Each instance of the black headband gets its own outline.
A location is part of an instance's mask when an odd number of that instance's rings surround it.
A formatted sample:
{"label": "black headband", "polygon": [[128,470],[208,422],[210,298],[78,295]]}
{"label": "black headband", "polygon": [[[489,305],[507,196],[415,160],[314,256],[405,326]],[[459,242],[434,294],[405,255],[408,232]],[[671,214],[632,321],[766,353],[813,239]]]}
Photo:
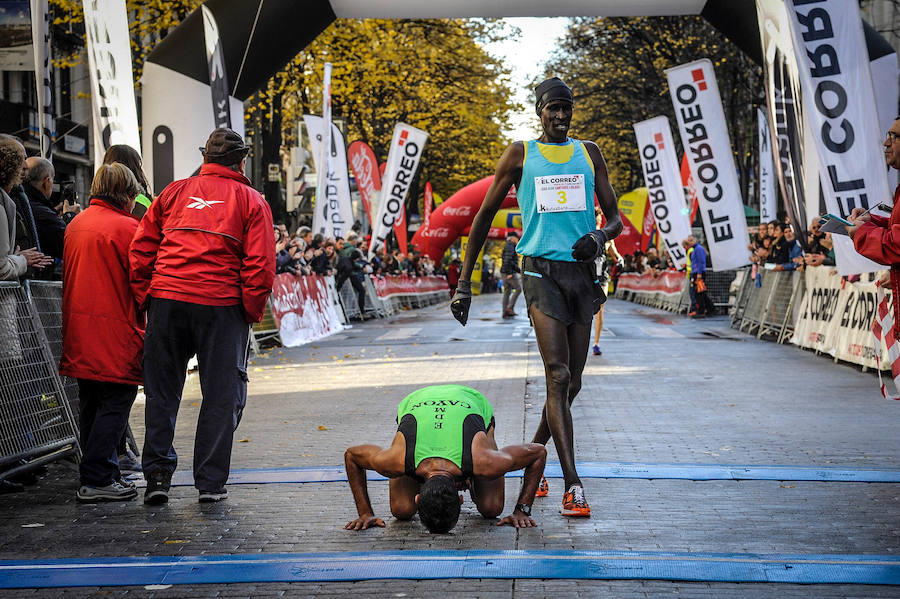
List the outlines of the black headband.
{"label": "black headband", "polygon": [[572,91],[560,78],[554,77],[541,82],[535,89],[536,104],[535,105],[537,114],[540,115],[543,108],[550,102],[556,100],[566,101],[570,103],[574,103],[574,96]]}

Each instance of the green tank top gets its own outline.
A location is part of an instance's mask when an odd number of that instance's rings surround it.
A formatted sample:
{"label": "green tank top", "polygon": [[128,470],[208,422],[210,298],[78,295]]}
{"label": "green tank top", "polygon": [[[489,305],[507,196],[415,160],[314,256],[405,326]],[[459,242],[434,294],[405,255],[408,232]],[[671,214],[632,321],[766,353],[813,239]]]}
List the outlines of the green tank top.
{"label": "green tank top", "polygon": [[152,201],[151,199],[142,193],[139,193],[135,198],[135,202],[143,206],[147,209],[149,209]]}
{"label": "green tank top", "polygon": [[398,430],[404,434],[407,446],[405,468],[407,474],[413,475],[416,468],[424,458],[438,457],[450,460],[460,468],[467,477],[472,475],[471,443],[477,431],[486,431],[493,419],[493,409],[485,397],[475,389],[459,385],[441,385],[425,387],[415,391],[403,399],[398,408]]}

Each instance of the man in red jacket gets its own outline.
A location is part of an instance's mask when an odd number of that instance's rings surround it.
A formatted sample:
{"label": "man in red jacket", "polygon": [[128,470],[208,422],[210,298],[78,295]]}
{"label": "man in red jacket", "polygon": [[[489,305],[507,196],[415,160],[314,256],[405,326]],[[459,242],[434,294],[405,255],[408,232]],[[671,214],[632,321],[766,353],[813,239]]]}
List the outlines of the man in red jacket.
{"label": "man in red jacket", "polygon": [[[892,291],[894,308],[894,333],[900,339],[900,201],[900,184],[894,191],[894,204],[890,218],[881,217],[870,213],[862,214],[863,209],[857,208],[852,211],[850,220],[855,224],[846,228],[858,253],[880,264],[890,267],[890,282]],[[888,131],[883,144],[886,162],[889,167],[900,170],[900,117],[898,117]]]}
{"label": "man in red jacket", "polygon": [[192,355],[197,354],[203,400],[196,432],[193,461],[194,478],[201,503],[225,499],[234,434],[246,402],[250,323],[260,322],[275,276],[275,253],[271,210],[243,173],[249,146],[231,129],[216,128],[201,151],[205,159],[198,176],[170,183],[152,204],[140,224],[130,249],[131,283],[137,302],[147,309],[147,327],[143,360],[146,428],[142,465],[147,484],[143,502],[150,504],[166,503],[177,458],[172,442],[188,361]]}

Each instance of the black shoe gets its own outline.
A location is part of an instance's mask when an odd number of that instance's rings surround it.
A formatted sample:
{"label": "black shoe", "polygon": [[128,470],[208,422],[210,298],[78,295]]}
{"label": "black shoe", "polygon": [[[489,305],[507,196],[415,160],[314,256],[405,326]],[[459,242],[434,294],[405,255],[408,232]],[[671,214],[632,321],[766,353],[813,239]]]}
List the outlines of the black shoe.
{"label": "black shoe", "polygon": [[227,490],[223,487],[215,491],[204,490],[200,490],[198,501],[201,503],[211,503],[221,501],[227,498]]}
{"label": "black shoe", "polygon": [[171,473],[161,469],[153,470],[146,478],[147,482],[144,497],[144,504],[157,505],[168,502],[168,494],[171,482]]}

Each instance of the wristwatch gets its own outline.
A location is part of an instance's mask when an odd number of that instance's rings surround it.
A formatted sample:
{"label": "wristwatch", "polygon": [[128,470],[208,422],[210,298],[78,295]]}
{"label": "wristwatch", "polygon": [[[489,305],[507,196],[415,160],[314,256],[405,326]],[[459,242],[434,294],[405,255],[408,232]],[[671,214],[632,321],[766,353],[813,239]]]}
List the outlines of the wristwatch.
{"label": "wristwatch", "polygon": [[523,504],[519,503],[520,504],[516,504],[514,509],[521,512],[525,515],[529,517],[531,516],[532,505]]}

